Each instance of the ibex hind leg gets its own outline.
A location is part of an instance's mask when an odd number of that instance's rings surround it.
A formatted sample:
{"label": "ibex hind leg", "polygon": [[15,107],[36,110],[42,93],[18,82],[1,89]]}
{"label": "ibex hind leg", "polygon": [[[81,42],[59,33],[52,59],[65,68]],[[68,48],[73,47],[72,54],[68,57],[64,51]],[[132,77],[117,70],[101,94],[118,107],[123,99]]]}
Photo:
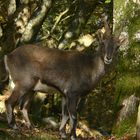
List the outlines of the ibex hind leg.
{"label": "ibex hind leg", "polygon": [[20,87],[16,86],[15,86],[12,93],[9,98],[5,101],[6,110],[8,123],[9,126],[14,129],[18,129],[17,124],[16,126],[15,116],[13,110],[14,112],[14,108],[17,104],[19,100],[21,95],[25,94],[24,89],[23,91]]}
{"label": "ibex hind leg", "polygon": [[34,94],[34,92],[30,92],[26,94],[20,103],[20,108],[22,112],[24,120],[25,120],[25,125],[28,129],[32,129],[33,127],[33,126],[30,121],[29,117],[28,112],[30,105],[31,100]]}
{"label": "ibex hind leg", "polygon": [[70,139],[73,140],[78,140],[76,133],[77,121],[77,111],[78,97],[77,96],[73,96],[73,95],[75,95],[71,93],[72,96],[69,97],[68,96],[67,102],[67,106],[69,114],[70,120],[71,129],[70,132]]}

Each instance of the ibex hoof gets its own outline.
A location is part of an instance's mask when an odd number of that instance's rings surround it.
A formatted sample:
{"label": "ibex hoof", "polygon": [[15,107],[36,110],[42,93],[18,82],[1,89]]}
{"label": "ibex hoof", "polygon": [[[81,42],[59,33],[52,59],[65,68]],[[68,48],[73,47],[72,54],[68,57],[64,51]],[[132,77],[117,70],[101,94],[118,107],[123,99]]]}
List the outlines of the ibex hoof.
{"label": "ibex hoof", "polygon": [[16,131],[20,130],[19,129],[19,127],[15,124],[11,125],[9,125],[11,129],[15,130]]}
{"label": "ibex hoof", "polygon": [[61,140],[68,140],[68,138],[66,134],[67,133],[61,133]]}
{"label": "ibex hoof", "polygon": [[78,138],[74,136],[71,136],[70,140],[78,140]]}
{"label": "ibex hoof", "polygon": [[27,124],[24,125],[30,130],[32,130],[34,128],[33,125],[27,123]]}

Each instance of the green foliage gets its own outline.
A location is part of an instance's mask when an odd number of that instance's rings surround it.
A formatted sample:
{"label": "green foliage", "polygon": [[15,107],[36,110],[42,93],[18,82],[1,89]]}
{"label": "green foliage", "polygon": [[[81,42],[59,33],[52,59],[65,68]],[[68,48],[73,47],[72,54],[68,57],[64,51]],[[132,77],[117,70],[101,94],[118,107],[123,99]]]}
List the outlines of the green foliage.
{"label": "green foliage", "polygon": [[[113,116],[114,100],[115,100],[114,97],[115,92],[114,91],[113,81],[112,81],[107,84],[105,86],[105,84],[101,87],[95,88],[97,89],[90,94],[88,96],[85,100],[81,102],[80,111],[80,116],[82,116],[82,118],[86,117],[87,122],[88,120],[89,126],[90,128],[94,128],[96,125],[96,127],[102,129],[100,130],[104,130],[109,133],[110,133],[113,125],[114,120]],[[102,81],[107,81],[107,77]]]}
{"label": "green foliage", "polygon": [[114,134],[119,138],[125,135],[130,135],[131,133],[131,135],[135,133],[135,129],[136,119],[136,113],[135,116],[133,116],[126,120],[123,120],[120,124],[115,126],[112,132]]}
{"label": "green foliage", "polygon": [[[140,29],[140,9],[136,11],[136,14],[134,18],[130,19],[130,22],[128,30],[129,35],[130,39],[130,42],[133,43],[134,43],[133,36],[136,31]],[[132,44],[132,46],[137,46],[140,44]]]}
{"label": "green foliage", "polygon": [[127,97],[132,94],[137,93],[139,92],[140,88],[140,77],[137,75],[135,75],[129,74],[128,73],[124,75],[116,81],[116,92],[117,94],[121,93],[121,97],[122,96],[124,97],[122,98]]}
{"label": "green foliage", "polygon": [[[127,26],[125,28],[126,30],[124,31],[128,31],[129,39],[129,45],[128,50],[125,51],[120,53],[119,59],[117,67],[118,73],[115,86],[116,89],[115,94],[116,98],[115,96],[114,112],[116,110],[117,114],[118,112],[118,108],[120,111],[120,105],[121,107],[123,101],[127,98],[133,94],[139,97],[140,97],[139,93],[140,89],[140,69],[139,71],[140,65],[140,45],[134,38],[134,34],[140,29],[140,25],[139,8],[137,8],[137,5],[132,1],[129,2],[125,8],[125,4],[123,4],[127,1],[121,1],[119,0],[114,2],[117,4],[115,6],[117,10],[117,7],[119,12],[120,10],[121,15],[122,16],[118,17],[117,21],[121,26],[121,20],[126,21],[127,21]],[[129,134],[134,134],[135,132],[137,112],[133,114],[132,115],[132,116],[124,120],[114,127],[113,132],[113,133],[119,137]]]}
{"label": "green foliage", "polygon": [[[140,65],[139,61],[140,49],[138,43],[132,43],[132,45],[128,51],[127,55],[123,57],[120,58],[118,66],[119,73],[119,77],[117,81],[116,82],[116,86],[117,90],[124,88],[123,89],[124,93],[128,94],[128,93],[132,93],[132,92],[140,87],[140,77],[139,72],[140,74],[139,69]],[[126,91],[127,91],[129,92],[126,93]]]}
{"label": "green foliage", "polygon": [[59,139],[55,136],[50,135],[46,133],[42,132],[40,134],[36,134],[36,131],[34,135],[29,136],[19,135],[19,134],[14,136],[13,134],[11,135],[7,133],[0,131],[0,140],[15,140],[15,138],[16,136],[16,140],[57,140]]}
{"label": "green foliage", "polygon": [[1,0],[0,3],[0,24],[2,24],[6,22],[7,18],[7,10],[6,9],[8,5],[8,0]]}
{"label": "green foliage", "polygon": [[22,130],[19,134],[18,131],[14,131],[7,128],[7,123],[1,122],[0,123],[0,140],[56,140],[60,139],[58,138],[59,136],[55,133],[57,132],[52,132],[51,130],[48,132],[43,129],[37,130],[32,130],[26,131],[28,130],[23,130],[23,133]]}
{"label": "green foliage", "polygon": [[97,30],[98,29],[102,27],[101,23],[101,19],[100,19],[103,12],[108,11],[110,12],[108,12],[111,16],[112,12],[110,9],[112,9],[112,6],[106,6],[110,4],[111,0],[106,0],[106,2],[102,4],[96,4],[96,1],[79,1],[77,0],[73,2],[70,2],[66,0],[61,1],[57,0],[53,2],[53,6],[50,11],[42,27],[42,32],[43,36],[46,36],[49,32],[56,40],[60,41],[59,43],[65,38],[64,34],[68,31],[72,32],[72,34],[76,34],[79,36],[75,36],[71,39],[68,39],[68,44],[66,43],[67,44],[64,49],[68,48],[72,40],[74,40],[82,34],[93,33],[95,33]]}
{"label": "green foliage", "polygon": [[[126,27],[133,24],[131,20],[135,20],[138,16],[140,14],[138,14],[140,9],[138,7],[139,5],[135,3],[131,0],[130,1],[122,0],[115,0],[114,3],[114,16],[116,21],[117,21],[115,25],[116,30],[122,28]],[[131,31],[131,28],[127,28],[130,29]]]}
{"label": "green foliage", "polygon": [[[30,138],[26,138],[26,140],[58,140],[58,138],[53,137],[53,136],[46,133],[40,133],[42,134],[38,134],[34,136],[28,137]],[[22,139],[18,139],[21,140],[22,140]],[[24,140],[24,137],[23,139]]]}
{"label": "green foliage", "polygon": [[105,3],[110,3],[112,1],[110,0],[106,0]]}
{"label": "green foliage", "polygon": [[[69,6],[67,1],[65,0],[62,1],[64,2],[60,2],[59,0],[57,0],[53,2],[53,6],[50,11],[49,14],[46,19],[42,26],[42,31],[44,36],[45,35],[48,33],[47,31],[51,32],[51,30],[53,27],[53,26],[55,23],[59,15],[69,7],[67,6]],[[62,21],[61,24],[60,22],[55,30],[54,38],[55,37],[57,38],[58,36],[57,35],[61,33],[62,33],[65,28],[65,25],[63,23]]]}
{"label": "green foliage", "polygon": [[131,42],[131,46],[128,51],[126,55],[125,56],[121,55],[117,69],[118,71],[118,75],[116,80],[115,89],[116,89],[115,94],[115,101],[116,99],[114,106],[115,107],[114,110],[118,110],[116,109],[121,105],[123,100],[128,97],[132,95],[133,94],[140,97],[139,93],[140,89],[140,73],[139,69],[140,65],[139,60],[140,48],[138,44],[138,43],[133,42],[132,44]]}

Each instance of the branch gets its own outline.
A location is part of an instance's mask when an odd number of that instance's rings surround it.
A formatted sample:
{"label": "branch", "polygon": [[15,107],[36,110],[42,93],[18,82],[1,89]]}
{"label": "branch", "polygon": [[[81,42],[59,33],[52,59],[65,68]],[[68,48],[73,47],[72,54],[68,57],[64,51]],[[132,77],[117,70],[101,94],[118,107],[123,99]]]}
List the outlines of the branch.
{"label": "branch", "polygon": [[67,8],[66,10],[59,14],[59,15],[56,19],[56,21],[52,29],[51,30],[51,34],[53,32],[60,21],[63,16],[67,13],[69,9]]}
{"label": "branch", "polygon": [[0,28],[0,39],[3,35],[3,33],[1,25]]}
{"label": "branch", "polygon": [[[68,42],[74,39],[78,38],[78,37],[84,28],[91,15],[95,9],[98,4],[97,1],[91,2],[89,2],[89,3],[83,0],[79,1],[79,0],[77,1],[71,5],[70,4],[68,16],[63,19],[63,21],[69,19],[68,22],[66,22],[67,27],[60,38],[59,37],[59,41],[60,47],[62,43],[63,45],[63,42]],[[69,43],[64,43],[67,44]],[[62,20],[61,21],[62,23]]]}
{"label": "branch", "polygon": [[8,10],[8,16],[10,16],[14,14],[16,10],[16,0],[11,0],[9,1]]}
{"label": "branch", "polygon": [[16,2],[16,8],[17,6],[15,13],[13,10],[11,14],[10,12],[9,15],[6,23],[7,23],[5,27],[4,28],[3,37],[1,38],[2,40],[1,39],[2,45],[2,50],[5,54],[12,51],[17,45],[25,27],[26,26],[30,15],[29,10],[29,8],[27,4],[25,5],[24,3],[22,6],[22,4],[18,7]]}
{"label": "branch", "polygon": [[74,17],[74,14],[70,14],[72,15],[69,15],[61,20],[61,23],[71,18],[72,17]]}
{"label": "branch", "polygon": [[38,32],[47,14],[47,13],[49,10],[52,4],[52,0],[43,0],[41,7],[39,8],[38,9],[34,14],[30,20],[27,26],[26,27],[25,31],[22,36],[20,40],[22,42],[28,42],[32,40],[33,40],[34,36],[37,35]]}

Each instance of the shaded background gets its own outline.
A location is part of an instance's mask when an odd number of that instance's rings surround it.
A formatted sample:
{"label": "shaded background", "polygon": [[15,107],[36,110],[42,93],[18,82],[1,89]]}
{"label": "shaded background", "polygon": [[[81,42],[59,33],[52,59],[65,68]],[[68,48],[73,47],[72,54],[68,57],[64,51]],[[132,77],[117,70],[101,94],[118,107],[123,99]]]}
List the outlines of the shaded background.
{"label": "shaded background", "polygon": [[[139,115],[138,110],[140,95],[140,27],[140,2],[137,0],[127,0],[129,1],[121,0],[79,0],[35,0],[37,1],[29,0],[0,0],[0,58],[3,58],[3,56],[23,44],[34,43],[52,48],[65,49],[75,49],[79,51],[84,50],[91,52],[98,46],[98,42],[94,34],[100,29],[104,29],[102,19],[103,15],[107,15],[109,24],[112,29],[113,34],[120,35],[120,38],[124,40],[120,48],[117,62],[108,75],[104,78],[100,84],[87,98],[82,100],[79,109],[79,123],[78,128],[80,135],[91,137],[97,135],[102,136],[111,134],[118,138],[123,138],[130,135],[132,138],[139,129]],[[61,96],[52,90],[52,93],[43,94],[39,93],[37,94],[32,103],[30,111],[31,118],[36,125],[40,125],[40,121],[42,125],[53,127],[58,127],[61,116]],[[0,114],[1,112],[0,122],[0,126],[4,126],[1,122],[5,122],[4,114],[5,114],[4,100],[9,96],[10,88],[11,87],[3,85],[5,90],[1,91],[0,100]],[[18,118],[20,117],[20,113],[16,113]],[[2,130],[2,135],[7,131]],[[50,120],[54,122],[54,126],[50,122]]]}

